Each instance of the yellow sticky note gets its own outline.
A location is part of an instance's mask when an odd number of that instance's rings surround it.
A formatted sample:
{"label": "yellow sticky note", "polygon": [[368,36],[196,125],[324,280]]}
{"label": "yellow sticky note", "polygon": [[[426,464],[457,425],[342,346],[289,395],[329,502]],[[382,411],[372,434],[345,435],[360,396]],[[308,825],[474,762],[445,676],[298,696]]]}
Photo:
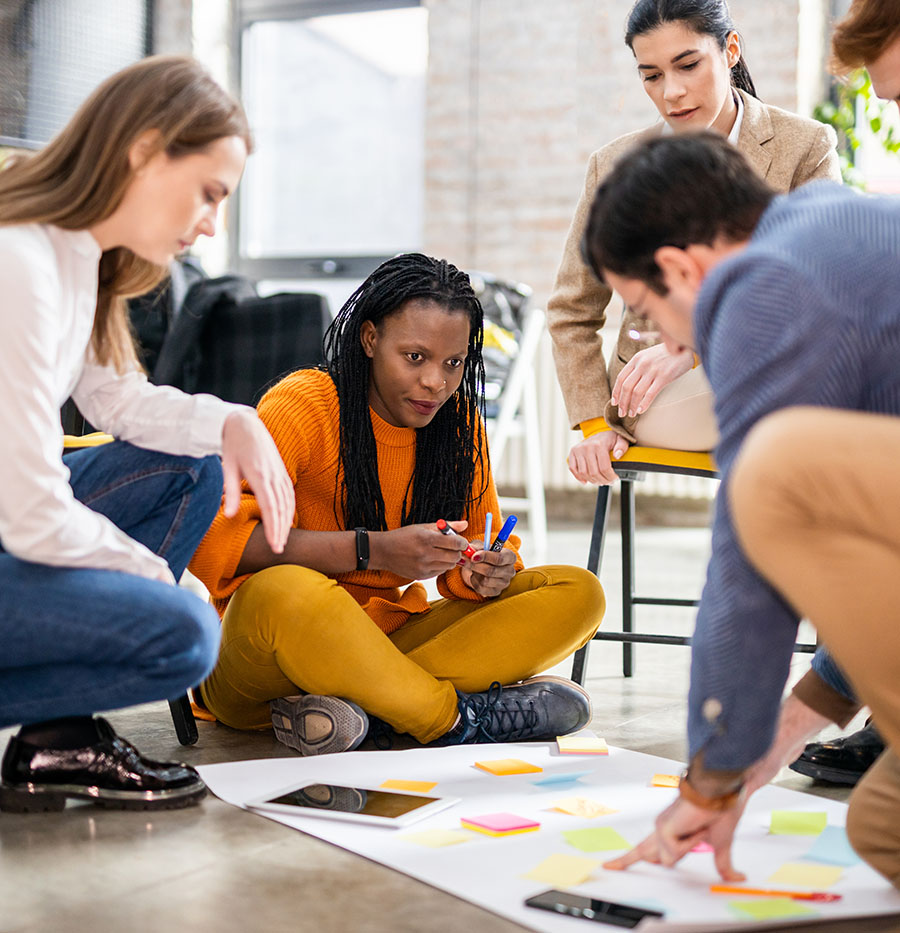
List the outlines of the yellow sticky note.
{"label": "yellow sticky note", "polygon": [[419,781],[395,779],[390,779],[383,782],[380,786],[380,788],[423,793],[426,793],[436,787],[438,782]]}
{"label": "yellow sticky note", "polygon": [[811,916],[818,915],[816,911],[805,905],[789,898],[758,898],[744,901],[733,900],[728,903],[729,909],[738,916],[744,919],[748,917],[758,920],[765,920],[789,917]]}
{"label": "yellow sticky note", "polygon": [[841,879],[843,867],[811,863],[789,862],[782,865],[774,874],[769,877],[768,881],[786,886],[819,889],[831,886]]}
{"label": "yellow sticky note", "polygon": [[562,754],[579,754],[608,755],[608,746],[604,739],[591,735],[570,735],[557,737],[558,750]]}
{"label": "yellow sticky note", "polygon": [[475,762],[475,767],[492,774],[500,776],[529,773],[535,773],[542,772],[542,768],[519,759],[498,759]]}
{"label": "yellow sticky note", "polygon": [[440,830],[434,829],[403,835],[398,837],[410,842],[431,848],[438,848],[457,844],[469,841],[472,837],[463,831],[457,830]]}
{"label": "yellow sticky note", "polygon": [[799,835],[819,835],[824,829],[827,824],[827,814],[823,811],[806,812],[800,811],[774,810],[771,815],[770,834]]}
{"label": "yellow sticky note", "polygon": [[567,814],[583,818],[593,818],[618,812],[613,808],[603,805],[584,797],[573,797],[563,799],[555,803],[553,809],[560,811]]}
{"label": "yellow sticky note", "polygon": [[658,787],[664,787],[677,788],[680,784],[680,778],[678,775],[660,774],[655,774],[652,779],[651,786]]}
{"label": "yellow sticky note", "polygon": [[576,886],[586,881],[590,876],[602,863],[599,861],[578,856],[559,854],[553,854],[545,859],[529,872],[521,877],[528,879],[545,883],[555,887],[563,888]]}

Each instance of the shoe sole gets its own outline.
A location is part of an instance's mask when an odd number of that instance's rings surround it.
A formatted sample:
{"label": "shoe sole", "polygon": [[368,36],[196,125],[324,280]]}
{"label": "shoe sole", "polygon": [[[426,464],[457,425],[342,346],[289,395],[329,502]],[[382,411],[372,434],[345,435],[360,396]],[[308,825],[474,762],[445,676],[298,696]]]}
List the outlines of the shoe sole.
{"label": "shoe sole", "polygon": [[855,786],[863,776],[864,772],[851,772],[840,769],[833,769],[800,761],[789,764],[789,768],[795,772],[819,781],[835,784],[851,786]]}
{"label": "shoe sole", "polygon": [[[356,704],[340,698],[328,696],[303,695],[296,698],[281,698],[271,701],[272,724],[278,741],[306,756],[329,754],[355,750],[365,738],[368,731],[369,722],[366,713]],[[303,724],[304,717],[313,713],[326,716],[332,721],[332,732],[322,740],[311,742],[305,738]]]}
{"label": "shoe sole", "polygon": [[64,809],[68,800],[82,800],[104,809],[149,811],[182,809],[198,804],[207,794],[206,785],[201,783],[175,789],[151,791],[118,791],[94,786],[72,785],[49,785],[45,786],[34,784],[14,785],[6,784],[0,785],[0,811],[19,813],[46,812],[58,812]]}

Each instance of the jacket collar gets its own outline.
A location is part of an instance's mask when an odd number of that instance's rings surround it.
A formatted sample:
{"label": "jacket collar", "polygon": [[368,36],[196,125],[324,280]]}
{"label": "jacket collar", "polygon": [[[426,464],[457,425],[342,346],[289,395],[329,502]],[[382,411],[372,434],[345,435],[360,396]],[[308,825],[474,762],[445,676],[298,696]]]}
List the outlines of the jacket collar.
{"label": "jacket collar", "polygon": [[744,117],[737,143],[737,147],[748,159],[761,177],[766,178],[773,158],[765,145],[775,136],[770,114],[767,107],[756,98],[738,89],[744,104]]}

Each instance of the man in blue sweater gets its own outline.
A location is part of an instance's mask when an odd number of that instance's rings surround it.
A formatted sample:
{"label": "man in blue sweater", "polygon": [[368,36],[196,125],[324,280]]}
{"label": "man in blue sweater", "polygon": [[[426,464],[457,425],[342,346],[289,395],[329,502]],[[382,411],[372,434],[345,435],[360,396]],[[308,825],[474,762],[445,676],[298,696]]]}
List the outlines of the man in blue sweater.
{"label": "man in blue sweater", "polygon": [[[832,430],[823,441],[842,458],[865,454],[873,422],[897,432],[900,395],[900,201],[869,199],[827,182],[815,183],[777,197],[735,149],[716,134],[658,138],[629,153],[598,190],[584,238],[585,259],[637,314],[653,320],[672,352],[688,346],[698,351],[715,394],[720,437],[716,458],[723,477],[714,524],[712,554],[693,641],[688,727],[690,764],[677,801],[658,818],[656,833],[610,867],[622,868],[641,858],[672,865],[703,838],[713,844],[718,872],[729,881],[743,877],[731,867],[730,843],[747,794],[765,782],[828,720],[845,724],[860,707],[860,698],[870,705],[890,747],[900,749],[900,640],[890,619],[898,604],[883,597],[900,579],[900,497],[889,484],[880,488],[883,508],[875,513],[894,540],[894,574],[866,596],[886,611],[863,622],[849,610],[836,623],[818,600],[811,618],[857,689],[853,689],[827,654],[819,652],[812,670],[778,714],[799,618],[806,605],[784,582],[793,576],[785,565],[775,579],[765,543],[781,545],[779,532],[762,535],[755,525],[752,556],[766,576],[752,566],[735,531],[731,498],[734,463],[747,434],[768,414],[798,405],[870,413],[857,430]],[[760,460],[773,464],[764,478],[821,494],[825,483],[781,431],[781,447],[765,445],[741,471],[760,476]],[[833,604],[842,590],[844,610],[860,585],[834,551],[825,568]],[[890,865],[861,853],[896,884],[900,879],[900,823]],[[867,792],[868,777],[855,791],[850,811]],[[892,799],[900,803],[900,767],[887,780],[897,780]],[[754,512],[745,492],[740,499],[741,516]],[[793,573],[808,583],[809,561]]]}

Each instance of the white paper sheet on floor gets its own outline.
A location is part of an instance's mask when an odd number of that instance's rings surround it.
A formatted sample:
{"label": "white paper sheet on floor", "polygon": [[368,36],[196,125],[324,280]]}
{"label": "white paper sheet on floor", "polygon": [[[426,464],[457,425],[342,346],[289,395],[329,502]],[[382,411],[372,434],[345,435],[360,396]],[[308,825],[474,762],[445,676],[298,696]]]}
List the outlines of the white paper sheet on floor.
{"label": "white paper sheet on floor", "polygon": [[[306,758],[263,759],[203,766],[198,769],[214,794],[235,806],[295,783],[318,781],[375,788],[388,779],[437,781],[430,795],[461,797],[462,802],[404,830],[352,825],[327,819],[276,815],[266,817],[386,865],[528,927],[550,933],[585,933],[605,927],[523,906],[525,899],[551,886],[521,877],[554,852],[605,861],[617,852],[584,853],[570,845],[562,834],[566,830],[612,826],[634,845],[648,833],[656,816],[677,795],[675,790],[648,786],[655,773],[679,773],[682,766],[670,760],[611,747],[608,756],[559,755],[554,744],[526,743],[378,752],[357,752]],[[623,873],[598,869],[573,892],[620,902],[641,904],[666,911],[665,921],[644,921],[641,931],[763,930],[766,924],[738,919],[727,904],[738,896],[710,894],[709,885],[717,880],[710,853],[691,853],[673,871],[642,863]],[[747,886],[774,888],[767,880],[784,862],[800,860],[816,840],[811,836],[769,835],[771,810],[826,811],[829,825],[844,826],[847,808],[845,804],[769,785],[753,796],[739,828],[733,856],[735,866],[747,874]],[[828,890],[844,895],[836,904],[808,904],[818,912],[815,921],[900,913],[900,893],[863,863],[844,869],[841,879]],[[429,849],[402,837],[428,829],[460,829],[459,818],[476,816],[503,811],[540,821],[539,831],[499,838],[473,833],[465,844]],[[592,819],[577,818],[551,809],[557,800],[574,796],[589,797],[620,812]],[[544,773],[495,777],[473,767],[476,761],[516,757],[544,768]],[[574,784],[536,785],[532,782],[551,773],[591,771]]]}

